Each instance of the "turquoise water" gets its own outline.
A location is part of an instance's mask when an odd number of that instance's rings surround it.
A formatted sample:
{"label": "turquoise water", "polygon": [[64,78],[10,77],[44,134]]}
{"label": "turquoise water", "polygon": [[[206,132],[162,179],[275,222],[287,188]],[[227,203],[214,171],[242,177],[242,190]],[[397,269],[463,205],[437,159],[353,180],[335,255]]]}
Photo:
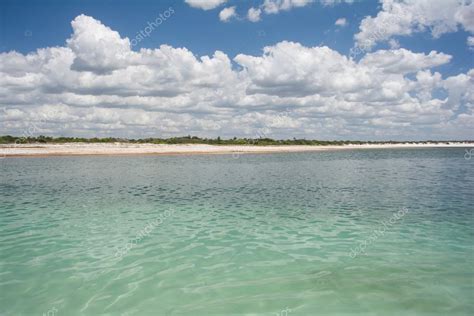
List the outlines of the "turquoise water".
{"label": "turquoise water", "polygon": [[474,311],[474,198],[474,159],[466,160],[461,149],[362,150],[288,154],[202,156],[85,157],[16,158],[0,160],[0,315],[241,315],[471,315]]}

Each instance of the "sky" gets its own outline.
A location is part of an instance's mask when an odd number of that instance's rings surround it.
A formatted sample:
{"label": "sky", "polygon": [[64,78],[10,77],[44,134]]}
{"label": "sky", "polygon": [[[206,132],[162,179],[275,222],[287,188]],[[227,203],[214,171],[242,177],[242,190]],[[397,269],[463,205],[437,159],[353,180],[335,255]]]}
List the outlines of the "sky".
{"label": "sky", "polygon": [[203,137],[299,138],[333,140],[474,140],[474,0],[382,0],[378,1],[336,0],[174,0],[137,0],[133,1],[117,0],[1,0],[0,5],[0,134],[22,136],[55,136],[143,138],[193,135]]}

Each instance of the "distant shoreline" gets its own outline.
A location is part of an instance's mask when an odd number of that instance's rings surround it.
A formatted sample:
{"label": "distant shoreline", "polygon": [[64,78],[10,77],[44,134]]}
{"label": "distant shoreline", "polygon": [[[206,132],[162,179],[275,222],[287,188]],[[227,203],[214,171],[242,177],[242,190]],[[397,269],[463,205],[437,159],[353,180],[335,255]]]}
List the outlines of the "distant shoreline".
{"label": "distant shoreline", "polygon": [[266,146],[250,145],[218,145],[196,144],[164,144],[132,143],[75,143],[53,144],[0,144],[0,158],[29,157],[68,156],[118,156],[141,155],[193,155],[226,154],[232,155],[237,157],[242,154],[288,153],[325,151],[363,149],[428,148],[474,148],[474,142],[451,142],[447,143],[416,143],[380,144],[357,144],[335,145],[270,145]]}

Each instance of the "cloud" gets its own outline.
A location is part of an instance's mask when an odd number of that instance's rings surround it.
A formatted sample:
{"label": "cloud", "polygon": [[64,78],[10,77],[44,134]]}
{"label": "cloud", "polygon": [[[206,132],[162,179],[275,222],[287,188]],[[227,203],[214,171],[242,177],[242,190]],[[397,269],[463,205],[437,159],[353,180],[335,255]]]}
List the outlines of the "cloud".
{"label": "cloud", "polygon": [[88,70],[93,71],[98,73],[105,72],[122,68],[130,57],[130,44],[129,40],[120,38],[119,33],[112,30],[98,21],[90,17],[84,15],[80,15],[73,20],[71,24],[74,31],[73,36],[67,40],[67,45],[75,55],[72,68],[79,71]]}
{"label": "cloud", "polygon": [[210,10],[218,7],[223,4],[227,2],[227,0],[185,0],[186,3],[192,7],[204,10]]}
{"label": "cloud", "polygon": [[218,50],[210,56],[197,56],[187,49],[162,45],[158,48],[132,51],[128,40],[95,19],[82,15],[73,20],[73,33],[64,47],[46,47],[25,55],[17,52],[0,53],[0,109],[5,108],[0,117],[0,134],[21,135],[34,125],[38,135],[146,137],[172,136],[192,134],[208,137],[256,136],[257,131],[264,130],[267,136],[276,138],[297,137],[335,139],[374,139],[473,138],[472,128],[474,104],[474,70],[444,78],[435,68],[450,62],[451,56],[441,52],[412,52],[406,49],[382,50],[367,54],[357,62],[326,46],[308,47],[296,42],[283,41],[264,48],[262,55],[239,54],[233,58]]}
{"label": "cloud", "polygon": [[[263,0],[260,5],[254,7],[250,7],[247,12],[247,19],[252,22],[257,22],[261,20],[262,13],[269,14],[277,14],[283,11],[289,11],[295,8],[302,8],[315,2],[315,0]],[[227,0],[184,0],[192,7],[207,10],[213,9],[227,2]],[[342,3],[353,3],[353,0],[320,0],[320,3],[324,6],[330,6]],[[230,8],[224,8],[219,15],[221,21],[227,21],[231,18],[226,16],[232,13],[232,16],[235,16],[235,7],[234,5],[234,10],[229,12]]]}
{"label": "cloud", "polygon": [[408,1],[381,0],[382,4],[382,10],[374,17],[367,17],[362,20],[359,28],[360,32],[354,35],[358,45],[371,49],[378,42],[389,40],[392,36],[408,36],[418,32],[430,31],[433,37],[437,38],[446,33],[455,32],[460,28],[470,33],[474,33],[474,2],[454,0],[430,0]]}
{"label": "cloud", "polygon": [[288,11],[296,7],[303,7],[313,2],[313,0],[265,0],[262,5],[264,11],[268,14],[276,14],[280,12],[281,11]]}
{"label": "cloud", "polygon": [[347,25],[347,20],[344,18],[340,18],[336,20],[335,24],[336,26],[340,26],[343,27]]}
{"label": "cloud", "polygon": [[252,7],[248,10],[247,17],[249,21],[253,22],[257,22],[261,20],[261,13],[270,14],[277,14],[281,11],[288,11],[294,8],[299,8],[304,7],[314,2],[314,0],[264,0],[259,7]]}
{"label": "cloud", "polygon": [[262,12],[260,8],[253,8],[253,7],[248,10],[248,12],[247,17],[249,21],[253,22],[257,22],[261,20],[261,12]]}
{"label": "cloud", "polygon": [[343,3],[348,3],[350,4],[354,2],[354,0],[321,0],[321,4],[324,5],[329,6],[338,4]]}
{"label": "cloud", "polygon": [[400,44],[399,41],[398,41],[394,39],[390,39],[388,42],[389,45],[391,49],[396,49],[400,48]]}
{"label": "cloud", "polygon": [[353,0],[321,0],[321,3],[326,6],[332,6],[338,4],[344,3],[351,4],[355,1]]}
{"label": "cloud", "polygon": [[424,69],[436,67],[450,62],[452,56],[443,53],[439,53],[435,51],[431,51],[428,55],[421,53],[414,53],[408,50],[402,48],[395,50],[382,50],[368,54],[360,61],[360,64],[370,67],[375,67],[383,71],[388,73],[407,74],[416,72]]}
{"label": "cloud", "polygon": [[474,36],[469,36],[467,39],[467,45],[471,48],[469,49],[474,49]]}
{"label": "cloud", "polygon": [[228,22],[231,18],[236,16],[236,10],[235,12],[236,7],[234,6],[230,7],[228,7],[223,9],[219,14],[219,19],[224,22]]}

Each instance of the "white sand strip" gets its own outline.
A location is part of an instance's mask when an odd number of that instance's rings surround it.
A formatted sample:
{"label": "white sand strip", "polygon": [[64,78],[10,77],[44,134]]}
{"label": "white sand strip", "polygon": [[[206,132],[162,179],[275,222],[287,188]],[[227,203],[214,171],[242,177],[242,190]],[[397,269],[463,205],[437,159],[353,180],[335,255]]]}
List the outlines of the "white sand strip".
{"label": "white sand strip", "polygon": [[411,144],[380,144],[348,145],[336,146],[332,145],[324,146],[291,145],[273,146],[231,145],[182,144],[178,145],[156,144],[107,143],[76,143],[54,144],[20,144],[0,145],[0,158],[11,157],[40,156],[62,156],[85,155],[148,155],[199,154],[230,154],[263,153],[297,152],[320,151],[354,149],[371,149],[394,148],[426,148],[459,147],[474,148],[474,142],[467,143]]}

